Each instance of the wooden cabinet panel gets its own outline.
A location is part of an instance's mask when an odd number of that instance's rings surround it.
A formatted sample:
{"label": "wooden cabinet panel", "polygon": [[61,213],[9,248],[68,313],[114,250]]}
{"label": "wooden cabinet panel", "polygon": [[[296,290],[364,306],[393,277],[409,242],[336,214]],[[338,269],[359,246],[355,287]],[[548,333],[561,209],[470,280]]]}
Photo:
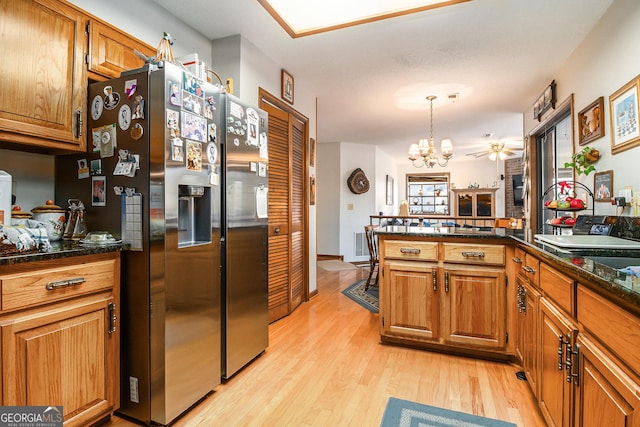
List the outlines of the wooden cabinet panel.
{"label": "wooden cabinet panel", "polygon": [[460,244],[456,243],[443,243],[443,256],[445,262],[452,262],[468,264],[487,265],[505,265],[505,249],[504,245],[476,244],[464,243]]}
{"label": "wooden cabinet panel", "polygon": [[496,270],[457,267],[456,269],[444,268],[444,291],[448,294],[443,312],[446,318],[445,323],[446,334],[443,338],[445,342],[463,345],[471,348],[476,347],[495,349],[501,349],[505,347],[506,308],[505,276],[504,271]]}
{"label": "wooden cabinet panel", "polygon": [[384,267],[386,273],[383,277],[382,291],[384,295],[382,299],[384,306],[381,310],[384,314],[383,325],[383,333],[402,337],[407,336],[421,339],[434,340],[438,339],[439,317],[437,286],[435,282],[438,267],[434,264],[416,264],[387,262]]}
{"label": "wooden cabinet panel", "polygon": [[577,293],[577,304],[578,320],[592,335],[596,337],[614,353],[634,372],[640,373],[640,326],[640,319],[593,292],[579,283]]}
{"label": "wooden cabinet panel", "polygon": [[40,269],[27,275],[21,274],[0,275],[1,299],[2,303],[1,310],[5,311],[58,301],[101,290],[112,288],[117,271],[116,261],[114,259],[80,265],[69,265],[48,269]]}
{"label": "wooden cabinet panel", "polygon": [[538,385],[539,381],[538,337],[538,329],[540,293],[530,285],[526,283],[524,285],[524,312],[521,314],[524,319],[522,324],[523,364],[525,375],[535,396],[539,395]]}
{"label": "wooden cabinet panel", "polygon": [[[88,426],[119,408],[119,365],[119,335],[120,255],[118,251],[99,254],[4,265],[0,266],[0,282],[4,307],[9,306],[11,310],[0,313],[0,380],[0,405],[59,405],[64,407],[65,426]],[[80,277],[87,278],[83,284],[48,291],[45,286],[48,282]]]}
{"label": "wooden cabinet panel", "polygon": [[117,335],[108,333],[110,318],[109,305],[114,299],[107,297],[64,306],[60,305],[46,310],[28,312],[0,326],[3,350],[2,357],[3,405],[14,405],[63,406],[65,426],[85,425],[89,421],[116,409],[117,383],[111,379],[117,366]]}
{"label": "wooden cabinet panel", "polygon": [[145,62],[138,56],[134,52],[135,49],[148,57],[153,57],[156,53],[155,49],[107,24],[97,20],[91,20],[89,24],[90,31],[89,48],[90,57],[89,64],[89,70],[108,78],[115,78],[120,77],[121,72],[142,67]]}
{"label": "wooden cabinet panel", "polygon": [[56,0],[22,0],[18,1],[2,1],[1,6],[0,32],[3,36],[2,59],[0,63],[0,74],[4,83],[0,95],[0,140],[14,144],[29,145],[53,151],[84,151],[86,147],[86,125],[84,120],[87,101],[87,73],[84,62],[87,40],[85,32],[83,15],[67,3]]}
{"label": "wooden cabinet panel", "polygon": [[438,257],[438,242],[427,242],[403,240],[385,240],[385,259],[399,259],[425,261],[437,261]]}
{"label": "wooden cabinet panel", "polygon": [[538,400],[541,411],[548,425],[552,427],[560,426],[567,427],[571,425],[572,383],[566,380],[567,373],[565,369],[564,356],[567,346],[573,346],[577,331],[572,321],[563,314],[544,298],[540,299],[540,332],[539,336],[540,366],[540,379]]}
{"label": "wooden cabinet panel", "polygon": [[597,345],[582,333],[577,340],[579,348],[579,360],[578,367],[579,383],[576,389],[575,416],[575,425],[581,427],[636,427],[640,426],[640,385],[620,369],[620,365],[602,352]]}
{"label": "wooden cabinet panel", "polygon": [[549,297],[563,310],[569,314],[574,314],[574,300],[575,284],[574,280],[551,268],[542,262],[540,265],[539,282],[540,288],[544,291],[545,295]]}

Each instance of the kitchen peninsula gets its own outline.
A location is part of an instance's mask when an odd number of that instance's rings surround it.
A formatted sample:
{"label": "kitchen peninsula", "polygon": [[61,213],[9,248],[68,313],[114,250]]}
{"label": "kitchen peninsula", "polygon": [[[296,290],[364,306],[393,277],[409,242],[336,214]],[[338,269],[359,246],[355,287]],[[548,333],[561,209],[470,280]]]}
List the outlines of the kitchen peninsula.
{"label": "kitchen peninsula", "polygon": [[[603,251],[575,253],[557,251],[537,242],[518,236],[515,230],[482,232],[469,229],[394,226],[377,229],[380,251],[380,333],[382,342],[519,363],[548,425],[580,425],[578,420],[590,420],[588,425],[636,425],[640,411],[640,356],[636,350],[640,345],[640,279],[606,265],[624,254]],[[640,261],[640,253],[626,251],[625,259]]]}

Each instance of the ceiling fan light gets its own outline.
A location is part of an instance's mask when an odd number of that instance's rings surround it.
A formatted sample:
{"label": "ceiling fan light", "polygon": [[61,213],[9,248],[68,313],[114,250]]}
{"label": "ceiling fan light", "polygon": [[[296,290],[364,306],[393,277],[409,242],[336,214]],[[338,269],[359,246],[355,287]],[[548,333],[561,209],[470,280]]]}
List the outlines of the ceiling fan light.
{"label": "ceiling fan light", "polygon": [[495,161],[496,161],[497,157],[497,154],[495,152],[491,152],[488,157],[489,157],[490,160]]}
{"label": "ceiling fan light", "polygon": [[507,155],[502,151],[501,150],[498,154],[499,159],[502,160],[506,159]]}

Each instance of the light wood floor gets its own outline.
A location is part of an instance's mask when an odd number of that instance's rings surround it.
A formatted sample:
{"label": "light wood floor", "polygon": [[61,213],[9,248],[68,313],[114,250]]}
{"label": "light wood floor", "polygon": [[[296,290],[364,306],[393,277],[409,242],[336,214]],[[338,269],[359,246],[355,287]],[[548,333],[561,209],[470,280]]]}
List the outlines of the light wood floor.
{"label": "light wood floor", "polygon": [[[378,315],[371,313],[343,295],[341,291],[366,274],[367,269],[346,271],[328,272],[318,269],[318,295],[300,307],[289,316],[270,325],[270,343],[266,352],[225,384],[218,386],[214,392],[176,422],[174,426],[323,426],[379,426],[387,400],[389,396],[512,422],[521,427],[545,425],[526,383],[516,379],[516,366],[380,344],[377,326]],[[105,425],[115,427],[137,425],[115,416]]]}

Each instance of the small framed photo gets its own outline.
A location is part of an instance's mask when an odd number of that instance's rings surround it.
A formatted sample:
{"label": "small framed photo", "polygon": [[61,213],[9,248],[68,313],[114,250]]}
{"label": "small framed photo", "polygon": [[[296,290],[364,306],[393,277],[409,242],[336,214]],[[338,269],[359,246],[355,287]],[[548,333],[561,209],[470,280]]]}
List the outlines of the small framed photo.
{"label": "small framed photo", "polygon": [[287,70],[282,69],[281,74],[281,95],[282,99],[283,99],[291,104],[294,104],[294,79],[292,75],[286,71]]}
{"label": "small framed photo", "polygon": [[393,205],[393,201],[394,197],[393,193],[394,187],[394,180],[390,175],[386,175],[386,205]]}
{"label": "small framed photo", "polygon": [[613,170],[604,171],[595,173],[594,178],[594,201],[599,202],[605,202],[610,203],[613,196]]}
{"label": "small framed photo", "polygon": [[616,154],[636,146],[640,144],[640,131],[638,123],[638,109],[639,105],[638,96],[638,81],[640,76],[639,75],[615,92],[609,97],[609,103],[611,135],[611,148],[612,154]]}
{"label": "small framed photo", "polygon": [[310,138],[309,149],[309,166],[311,167],[315,167],[315,160],[316,142],[314,138]]}
{"label": "small framed photo", "polygon": [[316,179],[314,175],[311,175],[309,179],[310,181],[310,185],[309,183],[310,189],[310,195],[309,204],[311,205],[315,205],[316,203]]}
{"label": "small framed photo", "polygon": [[585,145],[592,141],[604,136],[604,97],[600,97],[578,113],[579,145]]}
{"label": "small framed photo", "polygon": [[92,206],[106,206],[106,176],[92,176]]}

